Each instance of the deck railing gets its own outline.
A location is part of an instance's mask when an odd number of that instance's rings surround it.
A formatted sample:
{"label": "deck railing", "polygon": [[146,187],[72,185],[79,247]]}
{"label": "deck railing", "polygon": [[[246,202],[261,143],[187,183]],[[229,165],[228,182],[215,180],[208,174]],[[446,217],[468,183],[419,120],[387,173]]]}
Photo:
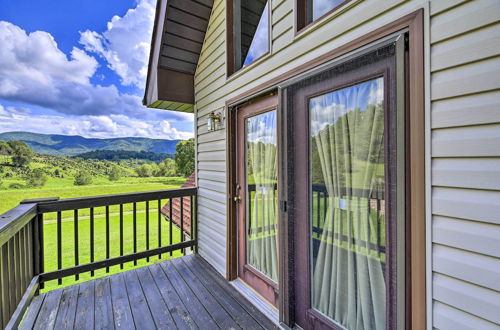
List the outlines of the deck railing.
{"label": "deck railing", "polygon": [[[50,198],[23,201],[19,206],[1,215],[0,222],[0,325],[9,329],[17,328],[33,296],[49,282],[53,288],[62,285],[64,280],[80,280],[83,273],[89,278],[118,271],[125,268],[138,266],[138,262],[147,263],[154,262],[153,258],[172,257],[186,253],[187,248],[196,251],[197,247],[197,188],[181,188],[179,189],[68,199]],[[175,223],[162,215],[161,210],[164,204],[181,198],[190,200],[189,217],[183,209],[180,215],[180,225]],[[190,226],[183,226],[186,217],[190,222]]]}

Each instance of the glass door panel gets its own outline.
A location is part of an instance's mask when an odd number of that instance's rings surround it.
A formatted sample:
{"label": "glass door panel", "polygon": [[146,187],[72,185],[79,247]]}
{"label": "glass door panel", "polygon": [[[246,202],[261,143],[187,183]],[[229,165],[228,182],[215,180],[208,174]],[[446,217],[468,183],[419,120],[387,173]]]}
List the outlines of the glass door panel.
{"label": "glass door panel", "polygon": [[384,78],[377,78],[310,98],[308,103],[310,123],[310,231],[311,275],[311,307],[336,323],[350,329],[385,329],[386,285],[384,275],[386,256],[384,205],[385,170],[384,149]]}
{"label": "glass door panel", "polygon": [[238,276],[273,305],[278,306],[278,194],[277,185],[278,181],[277,106],[277,98],[275,94],[257,99],[239,107],[237,111],[237,131],[236,135],[237,143],[237,180],[235,200],[237,204],[236,210],[238,219]]}
{"label": "glass door panel", "polygon": [[278,277],[277,245],[277,209],[278,205],[277,182],[277,159],[276,110],[246,118],[246,169],[247,173],[246,188],[247,192],[246,223],[246,241],[247,263],[265,276],[276,282]]}

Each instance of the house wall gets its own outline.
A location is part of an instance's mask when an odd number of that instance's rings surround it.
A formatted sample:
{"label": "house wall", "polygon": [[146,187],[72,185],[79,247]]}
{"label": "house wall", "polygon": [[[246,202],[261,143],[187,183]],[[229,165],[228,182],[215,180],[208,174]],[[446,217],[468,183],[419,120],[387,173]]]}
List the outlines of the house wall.
{"label": "house wall", "polygon": [[435,328],[494,328],[500,326],[500,218],[500,0],[479,0],[467,1],[453,0],[413,1],[393,0],[353,0],[337,12],[297,36],[294,32],[294,0],[272,0],[272,53],[227,79],[226,74],[225,0],[216,0],[195,77],[195,86],[197,129],[197,160],[199,195],[199,253],[224,275],[226,270],[226,152],[225,130],[206,132],[207,115],[213,111],[223,111],[226,101],[285,72],[420,8],[425,8],[426,21],[427,53],[426,74],[428,87],[427,112],[429,125],[427,156],[429,165],[428,208],[429,264],[431,284],[429,288],[429,320]]}

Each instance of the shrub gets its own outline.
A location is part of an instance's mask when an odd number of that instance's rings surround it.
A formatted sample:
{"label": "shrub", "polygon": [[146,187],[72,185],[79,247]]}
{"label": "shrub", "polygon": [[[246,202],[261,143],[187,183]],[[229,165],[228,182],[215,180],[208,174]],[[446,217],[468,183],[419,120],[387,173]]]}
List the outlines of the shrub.
{"label": "shrub", "polygon": [[170,158],[166,158],[159,166],[159,171],[158,176],[170,177],[178,175],[177,174],[177,168],[176,164],[174,160]]}
{"label": "shrub", "polygon": [[80,171],[75,175],[74,180],[74,185],[80,186],[93,184],[92,183],[92,177],[89,172],[84,171]]}
{"label": "shrub", "polygon": [[11,140],[8,143],[12,151],[13,156],[12,159],[13,164],[18,167],[27,167],[30,163],[35,153],[29,148],[27,144],[21,141]]}
{"label": "shrub", "polygon": [[153,171],[151,166],[147,164],[143,164],[135,169],[136,172],[139,177],[150,177],[153,175]]}
{"label": "shrub", "polygon": [[108,175],[108,179],[111,181],[118,181],[122,176],[122,174],[120,170],[117,166],[113,166],[110,171]]}
{"label": "shrub", "polygon": [[44,172],[41,168],[37,168],[32,171],[28,176],[27,181],[27,185],[31,187],[41,187],[45,185],[47,181],[47,177]]}
{"label": "shrub", "polygon": [[12,150],[8,143],[3,141],[0,141],[0,155],[10,155],[12,152]]}
{"label": "shrub", "polygon": [[9,186],[10,189],[21,189],[25,188],[25,186],[19,183],[11,183]]}

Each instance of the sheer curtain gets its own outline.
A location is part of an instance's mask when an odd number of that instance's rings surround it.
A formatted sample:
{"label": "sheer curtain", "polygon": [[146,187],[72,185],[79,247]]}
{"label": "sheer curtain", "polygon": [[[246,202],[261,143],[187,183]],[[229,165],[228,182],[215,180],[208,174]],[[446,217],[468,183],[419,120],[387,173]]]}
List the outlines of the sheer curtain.
{"label": "sheer curtain", "polygon": [[247,180],[249,185],[255,183],[255,192],[248,188],[247,235],[247,263],[249,264],[273,280],[277,282],[278,272],[277,249],[277,186],[277,156],[276,133],[276,111],[272,111],[247,119]]}
{"label": "sheer curtain", "polygon": [[312,170],[322,174],[312,178],[314,183],[324,184],[327,190],[326,213],[317,251],[313,256],[312,307],[349,329],[385,329],[385,283],[383,271],[385,256],[380,254],[380,249],[373,249],[374,235],[381,235],[385,240],[385,231],[384,226],[377,227],[370,210],[370,197],[372,190],[383,186],[384,161],[383,140],[384,125],[383,96],[383,79],[380,78],[310,99],[311,139],[313,153],[311,163]]}

